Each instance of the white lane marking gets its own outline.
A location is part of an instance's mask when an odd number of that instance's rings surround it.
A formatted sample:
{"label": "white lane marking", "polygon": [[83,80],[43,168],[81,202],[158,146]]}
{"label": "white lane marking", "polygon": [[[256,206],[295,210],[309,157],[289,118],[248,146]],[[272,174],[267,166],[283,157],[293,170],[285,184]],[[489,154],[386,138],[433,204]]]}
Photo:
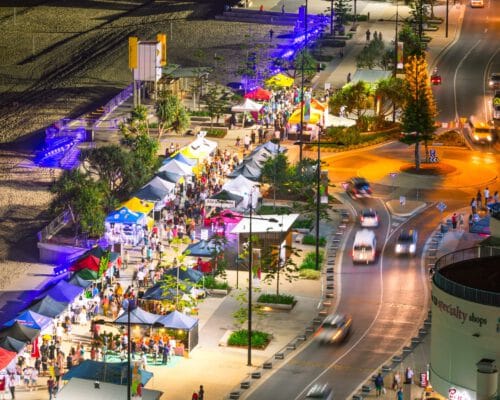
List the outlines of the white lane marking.
{"label": "white lane marking", "polygon": [[459,116],[458,111],[457,92],[456,94],[457,87],[457,83],[456,85],[458,72],[461,67],[463,63],[474,49],[476,47],[480,44],[481,40],[481,39],[474,44],[462,58],[458,64],[455,70],[453,81],[454,102],[455,110],[455,119],[458,120]]}
{"label": "white lane marking", "polygon": [[[379,272],[380,290],[379,303],[377,311],[375,317],[369,326],[358,340],[340,356],[330,364],[326,369],[320,374],[308,385],[302,390],[294,400],[299,400],[302,395],[306,393],[307,390],[325,374],[336,364],[349,354],[368,334],[371,330],[373,326],[377,321],[382,309],[383,292],[383,256],[388,239],[390,235],[389,229],[388,229],[385,236],[384,244],[379,260]],[[388,216],[390,222],[391,216],[390,214],[384,205],[384,209]]]}

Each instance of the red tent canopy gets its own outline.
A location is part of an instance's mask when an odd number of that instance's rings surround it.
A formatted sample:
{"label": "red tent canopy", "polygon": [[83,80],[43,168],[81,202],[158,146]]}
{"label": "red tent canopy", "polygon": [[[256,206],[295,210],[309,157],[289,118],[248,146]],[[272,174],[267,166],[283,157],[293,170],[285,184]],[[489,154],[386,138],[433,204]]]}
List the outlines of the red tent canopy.
{"label": "red tent canopy", "polygon": [[5,349],[0,347],[0,370],[5,369],[3,368],[7,367],[17,354],[15,352],[9,351]]}
{"label": "red tent canopy", "polygon": [[93,255],[89,254],[88,256],[80,259],[76,262],[70,268],[71,271],[79,271],[83,269],[89,269],[95,271],[99,271],[100,259]]}
{"label": "red tent canopy", "polygon": [[257,87],[257,88],[247,93],[244,97],[247,98],[254,100],[261,101],[266,101],[270,99],[272,95],[272,93],[271,92],[260,87]]}

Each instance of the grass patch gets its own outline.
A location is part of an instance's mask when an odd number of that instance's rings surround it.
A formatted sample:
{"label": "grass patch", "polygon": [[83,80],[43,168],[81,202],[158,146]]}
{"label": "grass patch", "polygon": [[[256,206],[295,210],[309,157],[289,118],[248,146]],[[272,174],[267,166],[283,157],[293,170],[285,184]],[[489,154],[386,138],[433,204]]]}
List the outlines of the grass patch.
{"label": "grass patch", "polygon": [[[316,268],[316,253],[314,252],[310,252],[308,253],[307,253],[302,262],[299,268],[301,270],[309,269],[311,270],[315,270]],[[320,250],[319,255],[319,266],[320,268],[324,260],[324,252]]]}
{"label": "grass patch", "polygon": [[305,219],[297,219],[292,225],[292,229],[311,229],[313,226],[313,219],[307,218],[303,218]]}
{"label": "grass patch", "polygon": [[221,281],[212,276],[208,275],[204,277],[204,287],[208,289],[214,289],[229,290],[230,288],[229,284],[225,281]]}
{"label": "grass patch", "polygon": [[189,110],[189,115],[194,116],[206,117],[210,117],[209,112],[204,110],[191,110],[190,112]]}
{"label": "grass patch", "polygon": [[295,300],[294,296],[290,295],[286,295],[280,294],[281,295],[271,294],[261,294],[258,298],[258,302],[264,303],[277,304],[284,304],[289,305],[293,304]]}
{"label": "grass patch", "polygon": [[[309,245],[316,245],[316,239],[315,235],[309,234],[307,236],[306,234],[303,238],[302,244]],[[319,245],[320,247],[324,247],[326,244],[326,238],[324,237],[320,237],[319,240]]]}
{"label": "grass patch", "polygon": [[[252,348],[260,349],[264,349],[268,345],[271,340],[271,334],[265,332],[253,330],[252,333]],[[248,331],[244,329],[232,332],[228,339],[227,345],[231,346],[248,346]]]}
{"label": "grass patch", "polygon": [[304,279],[313,280],[319,280],[320,278],[321,272],[316,270],[310,269],[301,269],[299,273],[300,278]]}

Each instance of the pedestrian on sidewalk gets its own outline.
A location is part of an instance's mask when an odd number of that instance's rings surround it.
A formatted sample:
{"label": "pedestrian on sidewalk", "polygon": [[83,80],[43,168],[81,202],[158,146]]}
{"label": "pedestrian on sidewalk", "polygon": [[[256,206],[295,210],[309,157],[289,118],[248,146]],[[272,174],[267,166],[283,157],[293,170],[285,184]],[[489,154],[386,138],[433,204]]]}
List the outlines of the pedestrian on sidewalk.
{"label": "pedestrian on sidewalk", "polygon": [[261,12],[261,14],[264,10],[264,6],[261,4],[259,8],[259,12]]}
{"label": "pedestrian on sidewalk", "polygon": [[270,40],[272,43],[274,33],[273,29],[272,28],[269,30],[269,34]]}
{"label": "pedestrian on sidewalk", "polygon": [[203,385],[200,385],[200,387],[198,393],[198,400],[204,400],[204,390]]}
{"label": "pedestrian on sidewalk", "polygon": [[49,378],[47,381],[47,387],[49,395],[49,400],[52,400],[55,394],[55,382],[52,376],[49,376]]}
{"label": "pedestrian on sidewalk", "polygon": [[490,192],[488,187],[486,187],[483,192],[484,198],[484,203],[486,209],[490,198]]}
{"label": "pedestrian on sidewalk", "polygon": [[404,398],[403,392],[401,388],[399,388],[397,392],[397,400],[403,400]]}
{"label": "pedestrian on sidewalk", "polygon": [[396,371],[393,377],[392,390],[396,390],[400,387],[401,383],[401,377],[399,371]]}
{"label": "pedestrian on sidewalk", "polygon": [[382,390],[384,385],[383,378],[380,372],[375,378],[375,381],[374,381],[376,389],[376,394],[378,398],[382,393]]}
{"label": "pedestrian on sidewalk", "polygon": [[458,223],[459,231],[462,232],[463,232],[464,228],[463,229],[464,221],[464,216],[461,212],[461,214],[459,214],[458,219]]}
{"label": "pedestrian on sidewalk", "polygon": [[499,195],[498,191],[495,191],[494,195],[493,196],[493,201],[494,203],[498,203],[499,201]]}
{"label": "pedestrian on sidewalk", "polygon": [[366,41],[370,41],[370,39],[371,33],[369,29],[368,28],[365,34],[366,34]]}
{"label": "pedestrian on sidewalk", "polygon": [[470,214],[468,220],[469,231],[470,233],[473,226],[473,214]]}
{"label": "pedestrian on sidewalk", "polygon": [[477,203],[476,198],[473,197],[471,200],[470,207],[471,205],[471,214],[476,214],[477,212]]}
{"label": "pedestrian on sidewalk", "polygon": [[479,208],[477,209],[482,208],[482,195],[480,190],[478,190],[476,196],[477,206]]}
{"label": "pedestrian on sidewalk", "polygon": [[284,14],[285,12],[285,6],[284,1],[281,8],[281,13]]}
{"label": "pedestrian on sidewalk", "polygon": [[7,384],[9,388],[11,394],[11,398],[14,399],[15,399],[16,380],[15,375],[13,372],[9,373],[7,380]]}
{"label": "pedestrian on sidewalk", "polygon": [[455,231],[457,227],[458,219],[456,213],[453,213],[451,220],[452,224],[453,231],[454,229]]}
{"label": "pedestrian on sidewalk", "polygon": [[347,83],[350,83],[351,81],[351,75],[350,71],[347,75],[347,80],[346,78]]}
{"label": "pedestrian on sidewalk", "polygon": [[411,384],[413,383],[413,379],[414,373],[411,367],[407,367],[405,373],[405,383],[407,384]]}

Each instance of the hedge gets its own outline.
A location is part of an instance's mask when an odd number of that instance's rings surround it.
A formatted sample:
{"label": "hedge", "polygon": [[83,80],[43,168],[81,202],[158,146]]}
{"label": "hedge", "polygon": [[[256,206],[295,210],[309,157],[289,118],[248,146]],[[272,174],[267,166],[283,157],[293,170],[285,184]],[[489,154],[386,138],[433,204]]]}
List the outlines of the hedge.
{"label": "hedge", "polygon": [[293,304],[295,300],[294,296],[290,295],[286,295],[280,294],[281,295],[271,294],[261,294],[258,299],[257,301],[262,303],[279,304]]}
{"label": "hedge", "polygon": [[[315,235],[310,234],[303,236],[302,244],[309,245],[315,245],[316,243],[316,239]],[[326,238],[324,237],[320,237],[319,240],[319,245],[320,247],[324,247],[326,244]]]}
{"label": "hedge", "polygon": [[204,278],[204,287],[208,289],[230,289],[228,282],[218,280],[212,276],[208,275],[207,274]]}
{"label": "hedge", "polygon": [[[302,262],[300,266],[300,270],[307,269],[315,270],[316,268],[316,253],[314,252],[311,252],[307,253]],[[320,269],[324,259],[324,252],[320,250],[319,255],[319,268],[320,266]]]}
{"label": "hedge", "polygon": [[[271,334],[262,331],[252,330],[252,348],[263,349],[268,345],[271,340]],[[243,329],[236,331],[232,332],[228,339],[227,345],[231,346],[248,346],[248,330]]]}

